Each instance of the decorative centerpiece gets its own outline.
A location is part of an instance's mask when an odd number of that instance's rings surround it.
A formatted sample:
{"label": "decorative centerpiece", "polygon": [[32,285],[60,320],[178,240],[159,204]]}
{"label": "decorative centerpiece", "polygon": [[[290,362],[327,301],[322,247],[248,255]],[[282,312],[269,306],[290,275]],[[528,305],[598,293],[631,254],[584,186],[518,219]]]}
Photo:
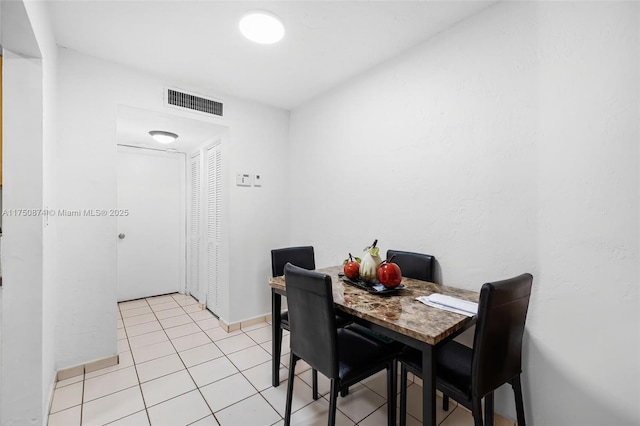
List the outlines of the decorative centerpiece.
{"label": "decorative centerpiece", "polygon": [[365,253],[362,259],[355,257],[350,253],[348,258],[343,261],[343,272],[339,274],[344,282],[362,289],[377,295],[388,295],[395,294],[405,287],[401,284],[402,276],[399,266],[392,262],[395,256],[383,261],[380,257],[376,239],[371,246],[364,248]]}

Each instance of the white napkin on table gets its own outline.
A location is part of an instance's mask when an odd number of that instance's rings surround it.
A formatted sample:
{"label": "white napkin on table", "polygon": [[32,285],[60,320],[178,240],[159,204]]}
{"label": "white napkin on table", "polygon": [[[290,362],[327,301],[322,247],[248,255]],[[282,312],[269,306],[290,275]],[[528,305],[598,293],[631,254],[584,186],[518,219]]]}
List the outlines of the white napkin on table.
{"label": "white napkin on table", "polygon": [[428,296],[420,296],[415,299],[429,306],[453,312],[471,317],[477,314],[478,307],[478,303],[467,301],[450,296],[437,293],[435,293]]}

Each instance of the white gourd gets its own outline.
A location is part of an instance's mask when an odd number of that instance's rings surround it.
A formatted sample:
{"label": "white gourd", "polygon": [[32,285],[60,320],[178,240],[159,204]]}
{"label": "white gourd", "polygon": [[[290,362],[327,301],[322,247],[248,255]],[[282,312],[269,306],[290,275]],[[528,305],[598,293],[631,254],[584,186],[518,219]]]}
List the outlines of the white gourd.
{"label": "white gourd", "polygon": [[374,282],[376,279],[378,266],[381,264],[382,260],[377,252],[375,256],[371,255],[370,251],[367,251],[363,257],[360,266],[359,274],[361,279],[367,282]]}

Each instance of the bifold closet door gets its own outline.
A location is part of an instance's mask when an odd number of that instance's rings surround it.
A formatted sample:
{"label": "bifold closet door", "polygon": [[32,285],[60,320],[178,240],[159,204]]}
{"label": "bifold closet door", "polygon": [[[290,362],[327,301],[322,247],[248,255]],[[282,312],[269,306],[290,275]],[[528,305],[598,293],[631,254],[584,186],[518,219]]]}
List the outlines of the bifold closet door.
{"label": "bifold closet door", "polygon": [[222,157],[220,144],[208,148],[205,152],[205,180],[206,184],[205,193],[205,225],[206,237],[205,260],[205,270],[207,286],[207,307],[214,313],[220,312],[220,270],[219,272],[221,254],[220,251],[222,239],[221,234],[222,190]]}
{"label": "bifold closet door", "polygon": [[200,271],[202,263],[200,258],[202,254],[201,245],[203,240],[201,236],[202,226],[202,190],[201,155],[198,153],[191,156],[189,160],[189,178],[190,182],[189,189],[189,236],[188,249],[187,292],[198,299],[201,298],[200,292],[202,272]]}

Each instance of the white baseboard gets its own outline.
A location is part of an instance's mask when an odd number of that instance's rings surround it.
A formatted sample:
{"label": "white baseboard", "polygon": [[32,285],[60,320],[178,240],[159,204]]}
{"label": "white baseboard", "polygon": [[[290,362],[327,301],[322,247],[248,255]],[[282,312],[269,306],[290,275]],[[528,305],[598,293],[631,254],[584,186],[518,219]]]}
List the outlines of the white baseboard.
{"label": "white baseboard", "polygon": [[56,382],[87,373],[95,371],[100,369],[109,367],[115,365],[119,363],[119,355],[116,354],[108,357],[92,361],[87,363],[64,369],[58,371],[56,375]]}

